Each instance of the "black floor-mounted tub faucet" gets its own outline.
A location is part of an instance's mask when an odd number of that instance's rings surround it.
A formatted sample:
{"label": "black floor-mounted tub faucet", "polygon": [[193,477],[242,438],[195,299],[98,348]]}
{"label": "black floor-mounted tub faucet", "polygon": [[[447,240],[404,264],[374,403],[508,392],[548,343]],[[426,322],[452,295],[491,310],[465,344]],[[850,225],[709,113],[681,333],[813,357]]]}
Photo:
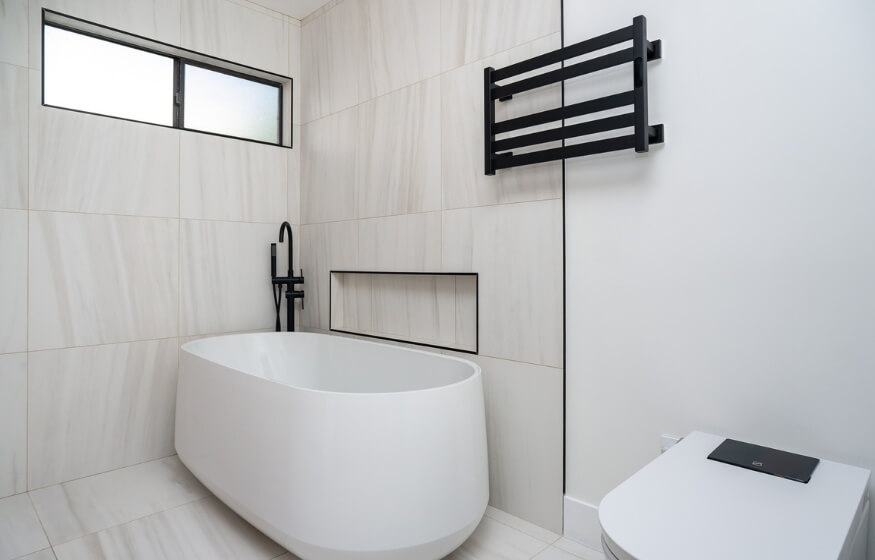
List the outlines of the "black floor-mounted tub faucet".
{"label": "black floor-mounted tub faucet", "polygon": [[276,243],[271,243],[271,275],[276,313],[276,320],[275,329],[278,333],[281,329],[280,312],[283,286],[286,286],[287,312],[287,331],[295,331],[294,306],[294,301],[300,298],[302,310],[304,306],[304,290],[295,290],[295,285],[304,284],[303,269],[299,276],[293,276],[293,236],[290,224],[286,221],[282,223],[279,233],[279,242],[284,243],[284,232],[288,230],[288,276],[279,278],[276,274]]}

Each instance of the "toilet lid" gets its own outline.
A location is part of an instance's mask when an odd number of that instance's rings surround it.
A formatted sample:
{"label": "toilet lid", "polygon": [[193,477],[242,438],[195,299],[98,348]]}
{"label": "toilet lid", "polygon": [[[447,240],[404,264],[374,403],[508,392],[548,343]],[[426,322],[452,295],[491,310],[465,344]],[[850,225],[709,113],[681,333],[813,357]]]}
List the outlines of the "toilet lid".
{"label": "toilet lid", "polygon": [[599,505],[599,518],[607,546],[619,559],[656,560],[749,560],[786,558],[819,560],[840,558],[850,543],[846,542],[865,503],[869,474],[868,470],[822,460],[815,470],[809,483],[804,484],[710,460],[706,457],[726,438],[704,433],[694,432],[609,493]]}

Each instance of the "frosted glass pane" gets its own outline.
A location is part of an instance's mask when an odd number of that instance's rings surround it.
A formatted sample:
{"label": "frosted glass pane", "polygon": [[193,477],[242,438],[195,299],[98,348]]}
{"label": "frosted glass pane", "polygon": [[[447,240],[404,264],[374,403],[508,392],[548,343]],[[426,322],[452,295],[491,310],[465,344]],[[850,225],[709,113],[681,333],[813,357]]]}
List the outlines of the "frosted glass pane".
{"label": "frosted glass pane", "polygon": [[186,64],[184,82],[184,128],[193,129],[274,143],[279,143],[279,87],[265,84]]}
{"label": "frosted glass pane", "polygon": [[44,100],[46,104],[170,126],[173,126],[173,59],[47,25],[44,29]]}

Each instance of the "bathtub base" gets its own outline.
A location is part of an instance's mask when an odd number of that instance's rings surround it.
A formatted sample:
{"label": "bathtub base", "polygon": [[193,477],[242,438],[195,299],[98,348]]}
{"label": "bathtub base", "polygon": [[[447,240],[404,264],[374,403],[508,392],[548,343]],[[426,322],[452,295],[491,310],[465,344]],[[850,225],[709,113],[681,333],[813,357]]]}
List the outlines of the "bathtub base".
{"label": "bathtub base", "polygon": [[438,560],[450,554],[469,538],[479,524],[485,512],[487,504],[484,500],[482,511],[472,521],[456,531],[426,543],[394,549],[366,551],[335,549],[304,541],[296,538],[270,523],[222,490],[220,486],[213,483],[199,471],[196,465],[187,463],[184,454],[179,454],[179,458],[204,485],[225,504],[244,519],[283,547],[306,560]]}

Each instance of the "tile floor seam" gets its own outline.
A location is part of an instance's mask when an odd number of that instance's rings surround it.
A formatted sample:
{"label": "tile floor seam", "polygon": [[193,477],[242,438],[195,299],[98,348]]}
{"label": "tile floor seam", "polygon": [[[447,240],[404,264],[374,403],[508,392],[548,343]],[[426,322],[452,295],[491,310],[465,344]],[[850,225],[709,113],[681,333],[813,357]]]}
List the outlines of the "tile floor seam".
{"label": "tile floor seam", "polygon": [[[77,478],[54,483],[43,486],[28,489],[26,493],[30,493],[36,491],[78,481],[112,472],[129,468],[144,464],[177,456],[175,449],[172,454],[148,459],[135,463],[102,471]],[[168,337],[171,338],[179,338],[177,337]],[[165,339],[157,339],[161,341]]]}
{"label": "tile floor seam", "polygon": [[214,499],[219,500],[214,495],[210,494],[209,495],[200,497],[182,504],[178,504],[172,507],[157,511],[110,526],[78,536],[70,540],[55,544],[49,544],[53,550],[57,546],[61,546],[78,541],[97,534],[113,529],[125,526],[141,520],[184,507],[205,500]]}

